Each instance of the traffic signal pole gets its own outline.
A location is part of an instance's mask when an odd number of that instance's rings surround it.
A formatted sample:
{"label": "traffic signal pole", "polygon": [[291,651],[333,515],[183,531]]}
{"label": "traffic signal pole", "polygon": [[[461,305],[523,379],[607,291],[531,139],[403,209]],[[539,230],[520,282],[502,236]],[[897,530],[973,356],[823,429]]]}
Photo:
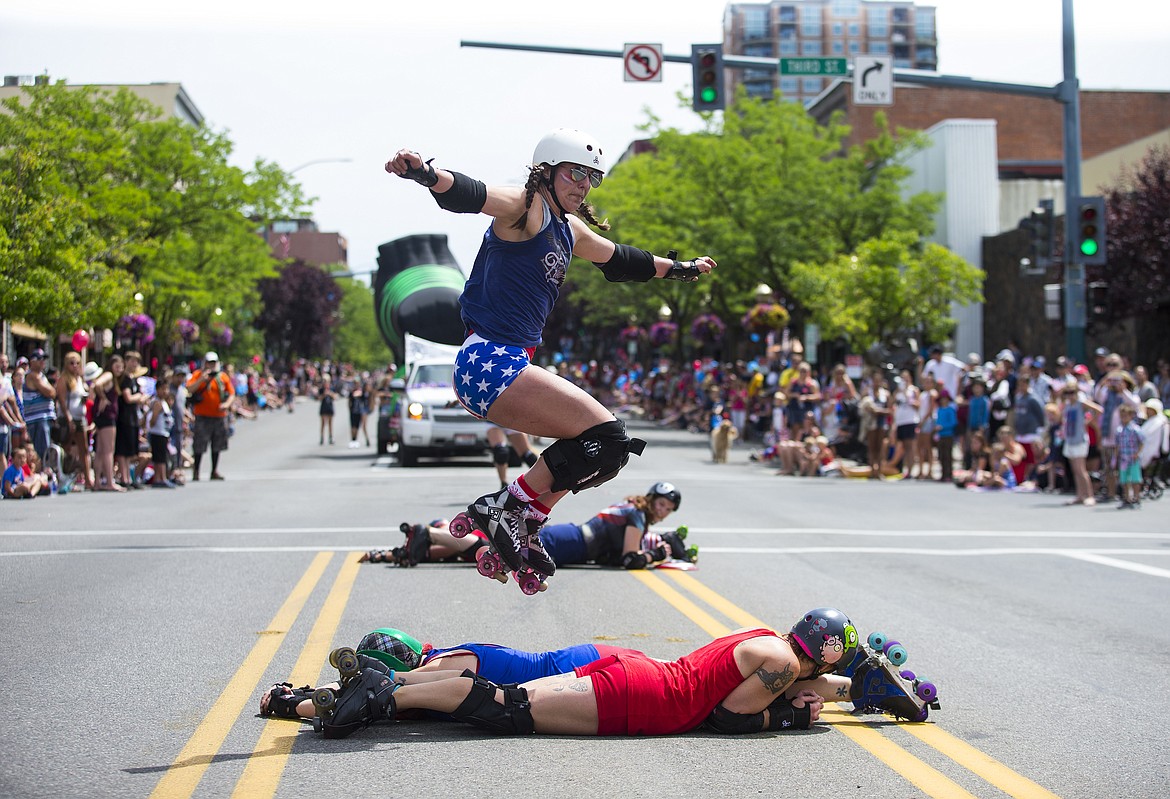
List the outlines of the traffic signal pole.
{"label": "traffic signal pole", "polygon": [[[1083,363],[1085,358],[1086,302],[1085,268],[1076,255],[1078,217],[1075,199],[1081,195],[1081,139],[1079,105],[1079,81],[1076,73],[1075,40],[1073,18],[1073,0],[1063,0],[1063,82],[1057,87],[1063,108],[1065,219],[1064,282],[1065,355],[1074,363]],[[1104,218],[1099,223],[1104,226]]]}

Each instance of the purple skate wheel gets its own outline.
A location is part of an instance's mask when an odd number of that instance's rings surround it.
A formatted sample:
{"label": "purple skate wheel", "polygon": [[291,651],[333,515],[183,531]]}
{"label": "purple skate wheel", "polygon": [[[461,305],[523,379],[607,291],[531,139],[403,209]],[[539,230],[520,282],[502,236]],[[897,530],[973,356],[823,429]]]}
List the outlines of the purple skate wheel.
{"label": "purple skate wheel", "polygon": [[901,677],[906,680],[912,682],[916,679],[916,673],[910,670],[903,670],[899,673]]}
{"label": "purple skate wheel", "polygon": [[904,648],[896,642],[893,642],[885,648],[885,654],[892,664],[896,666],[900,666],[904,664],[908,658],[908,654]]}
{"label": "purple skate wheel", "polygon": [[469,517],[464,513],[459,513],[449,524],[448,530],[453,537],[460,538],[465,537],[473,531],[475,527]]}
{"label": "purple skate wheel", "polygon": [[869,635],[867,642],[870,648],[876,651],[882,651],[885,644],[888,639],[884,633],[875,631]]}
{"label": "purple skate wheel", "polygon": [[477,569],[482,576],[493,578],[502,570],[501,562],[497,556],[486,549],[482,549],[477,555]]}
{"label": "purple skate wheel", "polygon": [[936,700],[938,695],[936,687],[932,682],[924,681],[918,684],[916,688],[916,695],[925,702],[932,702]]}

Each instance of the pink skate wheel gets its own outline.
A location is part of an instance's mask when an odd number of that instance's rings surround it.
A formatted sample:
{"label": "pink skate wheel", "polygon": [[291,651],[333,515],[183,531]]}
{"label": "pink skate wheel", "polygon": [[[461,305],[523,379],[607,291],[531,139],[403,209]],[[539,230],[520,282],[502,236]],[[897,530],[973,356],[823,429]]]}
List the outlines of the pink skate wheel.
{"label": "pink skate wheel", "polygon": [[503,569],[499,557],[484,548],[476,555],[477,563],[477,569],[481,575],[488,577],[493,578]]}
{"label": "pink skate wheel", "polygon": [[465,513],[459,513],[449,524],[448,530],[453,537],[460,538],[464,537],[471,533],[474,528],[474,525]]}
{"label": "pink skate wheel", "polygon": [[524,574],[517,574],[517,581],[520,588],[525,595],[532,596],[539,592],[541,584],[535,574],[529,572]]}

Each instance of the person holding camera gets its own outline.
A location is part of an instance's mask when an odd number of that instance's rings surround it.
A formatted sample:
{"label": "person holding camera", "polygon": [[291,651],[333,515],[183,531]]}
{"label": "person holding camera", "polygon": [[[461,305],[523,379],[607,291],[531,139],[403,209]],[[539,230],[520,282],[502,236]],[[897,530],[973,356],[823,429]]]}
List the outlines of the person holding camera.
{"label": "person holding camera", "polygon": [[187,381],[189,396],[188,402],[194,416],[193,465],[193,480],[199,481],[202,457],[210,443],[211,453],[211,480],[224,480],[218,469],[219,454],[228,448],[228,413],[234,400],[235,393],[232,381],[220,372],[219,358],[216,352],[210,350],[205,356],[203,368],[195,371]]}

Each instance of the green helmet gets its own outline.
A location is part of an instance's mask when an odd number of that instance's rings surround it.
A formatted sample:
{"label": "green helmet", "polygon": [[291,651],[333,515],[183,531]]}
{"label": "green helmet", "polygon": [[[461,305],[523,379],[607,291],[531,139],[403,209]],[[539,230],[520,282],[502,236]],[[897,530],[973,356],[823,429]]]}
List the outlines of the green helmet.
{"label": "green helmet", "polygon": [[375,658],[397,671],[409,671],[421,665],[423,646],[419,641],[402,631],[390,628],[380,628],[363,636],[357,647],[357,653]]}
{"label": "green helmet", "polygon": [[811,610],[793,625],[791,632],[803,651],[820,666],[844,666],[851,662],[858,648],[858,635],[855,627],[846,615],[837,609],[824,607]]}

